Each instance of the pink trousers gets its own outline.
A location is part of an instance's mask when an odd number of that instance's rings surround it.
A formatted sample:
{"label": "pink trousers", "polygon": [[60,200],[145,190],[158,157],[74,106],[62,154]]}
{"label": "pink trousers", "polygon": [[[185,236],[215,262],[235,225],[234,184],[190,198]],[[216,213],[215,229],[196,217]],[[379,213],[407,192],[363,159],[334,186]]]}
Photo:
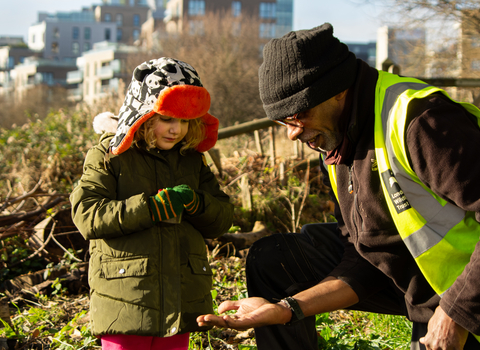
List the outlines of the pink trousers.
{"label": "pink trousers", "polygon": [[187,350],[189,343],[189,333],[182,334],[178,334],[171,337],[157,337],[149,336],[127,335],[105,335],[101,337],[102,350]]}

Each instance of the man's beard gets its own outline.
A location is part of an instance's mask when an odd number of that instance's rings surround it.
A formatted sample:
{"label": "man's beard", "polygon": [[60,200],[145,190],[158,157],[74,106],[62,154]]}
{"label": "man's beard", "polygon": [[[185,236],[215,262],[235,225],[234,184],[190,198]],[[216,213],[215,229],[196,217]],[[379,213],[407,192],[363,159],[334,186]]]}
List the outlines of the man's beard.
{"label": "man's beard", "polygon": [[[332,151],[337,148],[340,144],[342,140],[340,134],[330,131],[318,133],[315,137],[313,144],[307,141],[304,141],[304,139],[310,140],[314,137],[306,138],[302,138],[302,141],[307,143],[307,146],[312,149],[318,151],[322,153],[326,153]],[[323,138],[323,145],[315,145],[319,137]]]}

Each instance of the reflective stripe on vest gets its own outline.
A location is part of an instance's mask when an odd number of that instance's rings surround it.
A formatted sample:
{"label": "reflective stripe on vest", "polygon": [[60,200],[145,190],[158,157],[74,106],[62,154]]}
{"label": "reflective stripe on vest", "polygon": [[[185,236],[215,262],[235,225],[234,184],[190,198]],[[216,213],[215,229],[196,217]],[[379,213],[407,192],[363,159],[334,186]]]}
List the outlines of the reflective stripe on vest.
{"label": "reflective stripe on vest", "polygon": [[[382,185],[389,209],[399,233],[412,254],[425,277],[437,294],[442,295],[463,271],[480,237],[480,225],[475,219],[473,212],[467,212],[445,201],[435,194],[420,181],[409,164],[405,142],[406,116],[409,102],[416,98],[423,98],[435,92],[440,92],[449,97],[444,91],[415,79],[403,78],[384,72],[380,72],[377,84],[375,108],[375,151]],[[470,104],[461,103],[466,108],[480,120],[480,110]],[[447,257],[448,264],[438,264]]]}
{"label": "reflective stripe on vest", "polygon": [[[442,296],[463,271],[480,237],[480,225],[475,219],[474,212],[467,212],[447,202],[435,194],[420,181],[409,164],[405,142],[405,134],[408,104],[415,98],[423,98],[435,92],[439,92],[450,98],[446,92],[413,78],[403,78],[380,70],[375,93],[375,152],[382,186],[389,210],[399,233],[426,279],[438,295]],[[334,165],[329,165],[328,170],[332,188],[338,200],[338,195]],[[480,126],[480,109],[468,103],[460,103],[467,111],[476,116]]]}

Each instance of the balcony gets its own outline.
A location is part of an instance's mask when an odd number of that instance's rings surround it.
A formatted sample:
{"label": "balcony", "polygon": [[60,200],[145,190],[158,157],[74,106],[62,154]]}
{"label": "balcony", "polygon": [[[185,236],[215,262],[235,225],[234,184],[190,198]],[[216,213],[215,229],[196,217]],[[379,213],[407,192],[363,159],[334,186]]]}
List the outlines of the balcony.
{"label": "balcony", "polygon": [[74,84],[81,83],[83,80],[83,71],[79,70],[75,71],[71,71],[67,72],[67,75],[66,80],[67,84]]}
{"label": "balcony", "polygon": [[101,67],[96,70],[96,77],[102,80],[106,79],[110,79],[114,77],[116,73],[120,72],[121,65],[120,60],[112,60],[109,65]]}

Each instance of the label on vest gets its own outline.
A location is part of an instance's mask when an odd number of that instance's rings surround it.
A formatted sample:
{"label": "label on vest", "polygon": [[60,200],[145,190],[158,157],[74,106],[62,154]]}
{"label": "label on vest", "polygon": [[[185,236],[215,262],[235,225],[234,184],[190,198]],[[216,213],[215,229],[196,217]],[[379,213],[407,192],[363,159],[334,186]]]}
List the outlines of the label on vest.
{"label": "label on vest", "polygon": [[389,169],[381,174],[383,180],[387,189],[390,198],[398,214],[406,210],[411,208],[410,204],[404,193],[400,187],[392,171]]}

